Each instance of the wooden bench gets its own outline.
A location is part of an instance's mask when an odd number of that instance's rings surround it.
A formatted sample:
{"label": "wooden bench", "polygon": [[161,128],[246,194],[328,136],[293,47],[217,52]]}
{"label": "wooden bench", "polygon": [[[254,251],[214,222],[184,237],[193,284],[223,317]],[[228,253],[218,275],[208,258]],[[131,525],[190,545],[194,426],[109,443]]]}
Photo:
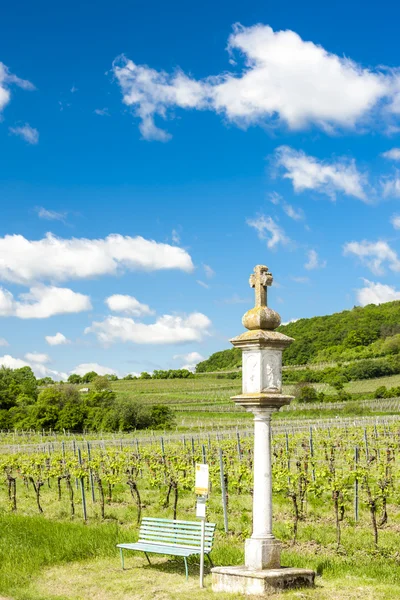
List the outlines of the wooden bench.
{"label": "wooden bench", "polygon": [[[124,543],[116,545],[120,550],[122,569],[124,569],[124,559],[123,550],[135,550],[144,552],[148,562],[151,564],[147,553],[153,553],[167,555],[180,556],[184,557],[186,576],[188,580],[188,570],[187,557],[193,555],[199,555],[201,552],[201,523],[196,521],[191,521],[173,520],[157,518],[149,518],[147,517],[142,519],[139,534],[139,539],[137,543]],[[212,567],[213,565],[212,561],[209,555],[212,549],[216,524],[214,523],[205,523],[205,535],[204,552],[207,556]]]}

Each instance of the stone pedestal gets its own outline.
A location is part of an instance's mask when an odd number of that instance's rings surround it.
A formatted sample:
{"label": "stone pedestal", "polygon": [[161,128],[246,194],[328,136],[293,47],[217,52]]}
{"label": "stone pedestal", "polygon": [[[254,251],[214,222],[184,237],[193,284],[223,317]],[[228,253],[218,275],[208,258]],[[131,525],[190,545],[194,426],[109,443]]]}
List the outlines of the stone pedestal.
{"label": "stone pedestal", "polygon": [[315,572],[313,570],[293,568],[283,568],[263,570],[252,570],[240,565],[239,567],[214,567],[212,570],[212,588],[214,592],[229,592],[239,594],[263,596],[269,596],[280,592],[284,590],[302,587],[314,587]]}
{"label": "stone pedestal", "polygon": [[291,401],[293,397],[282,394],[282,351],[292,343],[293,339],[275,330],[280,324],[280,316],[267,306],[267,298],[266,287],[272,283],[272,277],[267,267],[260,265],[254,268],[255,273],[250,278],[250,285],[256,289],[256,306],[245,314],[242,321],[248,331],[230,341],[234,346],[242,349],[243,355],[242,386],[242,394],[232,399],[254,415],[253,518],[252,536],[245,541],[245,567],[217,567],[212,569],[212,590],[249,594],[268,595],[273,592],[292,587],[313,586],[315,573],[306,569],[281,568],[280,554],[281,546],[272,534],[272,472],[271,449],[271,417],[274,412]]}

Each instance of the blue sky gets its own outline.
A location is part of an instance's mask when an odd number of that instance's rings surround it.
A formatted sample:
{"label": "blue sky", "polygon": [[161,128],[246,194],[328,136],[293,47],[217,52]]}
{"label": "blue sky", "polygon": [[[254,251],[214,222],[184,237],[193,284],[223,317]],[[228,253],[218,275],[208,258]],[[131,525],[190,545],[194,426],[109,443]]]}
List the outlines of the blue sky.
{"label": "blue sky", "polygon": [[200,4],[117,2],[70,2],[64,7],[47,1],[9,5],[0,24],[0,201],[0,362],[13,366],[31,363],[37,374],[59,376],[100,364],[102,372],[126,373],[188,365],[230,344],[228,340],[242,331],[241,317],[254,300],[247,280],[254,264],[268,264],[276,279],[268,301],[287,321],[400,298],[400,208],[400,50],[396,41],[400,6],[383,2],[378,12],[373,5],[337,2],[332,7],[319,3],[204,2]]}

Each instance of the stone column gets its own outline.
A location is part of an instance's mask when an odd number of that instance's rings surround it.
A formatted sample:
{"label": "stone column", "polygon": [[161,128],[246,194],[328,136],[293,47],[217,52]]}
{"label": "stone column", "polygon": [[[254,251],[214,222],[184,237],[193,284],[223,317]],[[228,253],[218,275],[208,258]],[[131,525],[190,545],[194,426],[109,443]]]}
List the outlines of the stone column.
{"label": "stone column", "polygon": [[245,565],[232,567],[213,567],[212,572],[212,591],[269,597],[271,593],[292,587],[310,587],[314,585],[315,572],[307,569],[280,568],[280,542],[273,537],[271,438],[271,415],[292,400],[292,396],[282,394],[282,350],[292,343],[293,339],[275,330],[281,323],[280,315],[267,306],[267,286],[272,285],[272,276],[267,267],[258,264],[250,278],[250,284],[255,290],[255,306],[244,315],[242,323],[249,330],[230,341],[243,352],[242,393],[232,399],[254,415],[254,474],[253,517],[252,536],[245,542]]}
{"label": "stone column", "polygon": [[254,484],[253,507],[253,527],[251,539],[246,540],[245,551],[245,567],[257,570],[280,568],[280,544],[274,537],[272,531],[272,488],[271,437],[271,419],[272,413],[291,401],[292,397],[282,394],[282,350],[291,343],[293,339],[273,330],[280,325],[280,315],[266,306],[267,296],[265,287],[272,284],[272,276],[264,266],[257,266],[249,284],[256,290],[256,306],[244,315],[243,324],[249,331],[230,341],[234,346],[243,349],[242,395],[233,398],[235,402],[243,406],[254,414]]}

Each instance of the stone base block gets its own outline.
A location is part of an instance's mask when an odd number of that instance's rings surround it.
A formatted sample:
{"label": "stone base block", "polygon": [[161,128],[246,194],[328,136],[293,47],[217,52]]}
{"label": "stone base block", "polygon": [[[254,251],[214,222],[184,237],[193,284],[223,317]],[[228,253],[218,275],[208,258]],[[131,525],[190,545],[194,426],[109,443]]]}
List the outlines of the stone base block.
{"label": "stone base block", "polygon": [[275,538],[271,537],[270,539],[261,538],[250,538],[245,540],[245,564],[247,568],[261,571],[267,569],[279,569],[281,566],[280,560],[281,550],[281,543]]}
{"label": "stone base block", "polygon": [[315,573],[313,570],[296,568],[286,568],[259,570],[255,570],[249,569],[244,566],[238,566],[234,567],[214,567],[212,570],[212,590],[215,592],[230,592],[238,594],[265,596],[266,597],[290,588],[310,587],[314,586]]}

